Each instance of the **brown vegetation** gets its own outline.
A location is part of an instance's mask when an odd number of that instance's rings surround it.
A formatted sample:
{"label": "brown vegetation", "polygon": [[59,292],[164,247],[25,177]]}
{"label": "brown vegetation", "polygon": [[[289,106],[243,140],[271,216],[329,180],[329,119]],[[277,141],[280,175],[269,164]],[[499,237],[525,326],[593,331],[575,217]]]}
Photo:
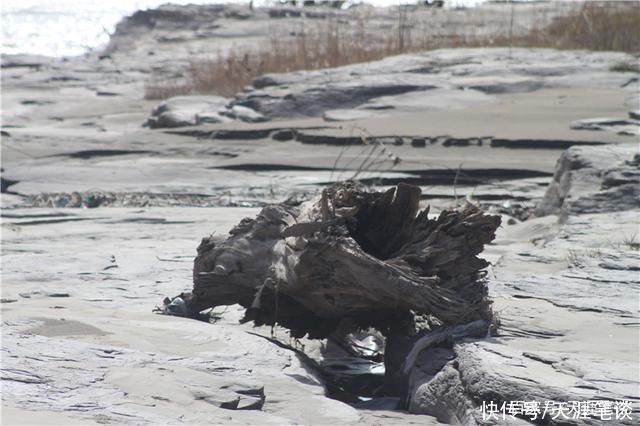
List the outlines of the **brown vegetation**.
{"label": "brown vegetation", "polygon": [[496,25],[493,32],[471,32],[458,22],[434,28],[424,25],[420,27],[412,22],[411,9],[399,8],[397,24],[382,35],[379,28],[372,28],[363,17],[354,22],[340,22],[330,19],[312,28],[305,28],[293,37],[274,34],[262,45],[255,48],[237,48],[226,54],[218,53],[214,59],[192,61],[187,79],[180,81],[149,81],[145,87],[145,99],[163,99],[171,96],[195,93],[210,93],[225,96],[233,96],[262,74],[326,68],[371,61],[398,54],[443,48],[495,46],[536,47],[567,49],[580,49],[637,52],[640,45],[640,6],[629,3],[587,2],[567,15],[535,25],[516,35],[513,31],[513,16],[505,15],[507,20],[501,25]]}
{"label": "brown vegetation", "polygon": [[618,5],[605,2],[586,2],[577,12],[553,22],[545,28],[533,30],[528,36],[518,42],[525,46],[544,47],[563,49],[584,49],[602,51],[613,51],[638,52],[640,44],[640,3],[625,5],[623,1]]}
{"label": "brown vegetation", "polygon": [[610,71],[617,72],[629,72],[640,73],[640,60],[637,59],[633,61],[623,61],[615,63],[610,66]]}

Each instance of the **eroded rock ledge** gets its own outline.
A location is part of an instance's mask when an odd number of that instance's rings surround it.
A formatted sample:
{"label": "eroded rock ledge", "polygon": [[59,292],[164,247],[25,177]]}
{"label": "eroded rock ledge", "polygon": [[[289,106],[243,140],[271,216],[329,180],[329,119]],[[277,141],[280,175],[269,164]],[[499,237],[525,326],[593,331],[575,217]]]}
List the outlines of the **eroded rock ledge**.
{"label": "eroded rock ledge", "polygon": [[575,146],[563,153],[558,161],[553,179],[548,188],[543,200],[536,209],[536,215],[541,216],[549,214],[559,214],[564,221],[568,215],[629,210],[640,208],[640,155],[637,146],[608,146],[602,147]]}

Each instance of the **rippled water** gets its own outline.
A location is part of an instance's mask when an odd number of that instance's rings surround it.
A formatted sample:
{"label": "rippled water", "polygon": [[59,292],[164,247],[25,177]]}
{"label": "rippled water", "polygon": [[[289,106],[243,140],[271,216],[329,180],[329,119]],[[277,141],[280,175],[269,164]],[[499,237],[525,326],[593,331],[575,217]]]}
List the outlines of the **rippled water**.
{"label": "rippled water", "polygon": [[[168,0],[1,0],[2,8],[2,41],[1,52],[9,54],[25,53],[52,56],[65,56],[80,55],[91,49],[105,45],[119,20],[137,10],[152,8],[168,2]],[[248,0],[173,0],[169,2],[177,4],[248,3]],[[398,5],[399,0],[370,0],[366,2],[382,6]],[[450,5],[473,5],[485,0],[448,0]],[[266,1],[254,1],[257,6]]]}

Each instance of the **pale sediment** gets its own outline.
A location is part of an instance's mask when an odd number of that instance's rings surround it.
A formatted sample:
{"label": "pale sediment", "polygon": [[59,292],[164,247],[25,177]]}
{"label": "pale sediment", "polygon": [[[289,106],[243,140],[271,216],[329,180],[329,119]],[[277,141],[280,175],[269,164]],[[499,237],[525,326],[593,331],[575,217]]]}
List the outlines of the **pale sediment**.
{"label": "pale sediment", "polygon": [[[299,21],[214,6],[185,29],[183,17],[194,14],[170,7],[140,15],[122,25],[106,55],[62,60],[27,57],[3,58],[2,221],[3,405],[3,423],[59,416],[60,422],[186,423],[419,424],[442,422],[482,423],[482,400],[638,400],[638,221],[637,73],[609,71],[611,65],[629,58],[628,54],[520,49],[454,49],[408,55],[336,69],[265,76],[235,98],[182,99],[158,108],[160,102],[143,100],[143,84],[154,69],[164,76],[184,72],[189,49],[200,57],[210,54],[212,39],[223,48],[260,39],[274,20],[294,27]],[[328,384],[304,359],[335,366],[345,352],[321,353],[317,342],[302,341],[297,354],[249,331],[270,337],[270,331],[236,324],[241,314],[236,307],[215,310],[216,324],[151,314],[162,298],[191,288],[194,251],[203,234],[224,234],[244,216],[254,216],[260,207],[295,195],[300,201],[332,182],[354,177],[382,188],[405,181],[422,187],[422,202],[437,211],[469,201],[505,216],[496,241],[483,252],[489,263],[490,292],[501,323],[499,336],[430,346],[417,356],[407,400],[379,399],[353,406],[325,397]],[[141,126],[169,111],[182,127]],[[275,338],[288,344],[288,337],[277,328]],[[400,407],[421,415],[388,410]]]}

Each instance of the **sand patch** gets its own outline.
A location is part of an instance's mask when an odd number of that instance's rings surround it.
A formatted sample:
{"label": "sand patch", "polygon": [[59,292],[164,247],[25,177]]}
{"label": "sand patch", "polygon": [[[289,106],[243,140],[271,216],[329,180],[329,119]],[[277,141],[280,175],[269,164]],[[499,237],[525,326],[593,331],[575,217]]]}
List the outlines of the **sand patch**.
{"label": "sand patch", "polygon": [[86,418],[81,419],[68,416],[63,413],[50,411],[31,411],[4,404],[2,406],[1,424],[6,425],[36,425],[40,426],[49,425],[94,425],[99,423]]}
{"label": "sand patch", "polygon": [[67,336],[76,336],[91,335],[100,336],[108,334],[105,331],[85,323],[73,320],[44,318],[39,318],[37,319],[43,323],[26,331],[28,333],[36,334],[48,337]]}

